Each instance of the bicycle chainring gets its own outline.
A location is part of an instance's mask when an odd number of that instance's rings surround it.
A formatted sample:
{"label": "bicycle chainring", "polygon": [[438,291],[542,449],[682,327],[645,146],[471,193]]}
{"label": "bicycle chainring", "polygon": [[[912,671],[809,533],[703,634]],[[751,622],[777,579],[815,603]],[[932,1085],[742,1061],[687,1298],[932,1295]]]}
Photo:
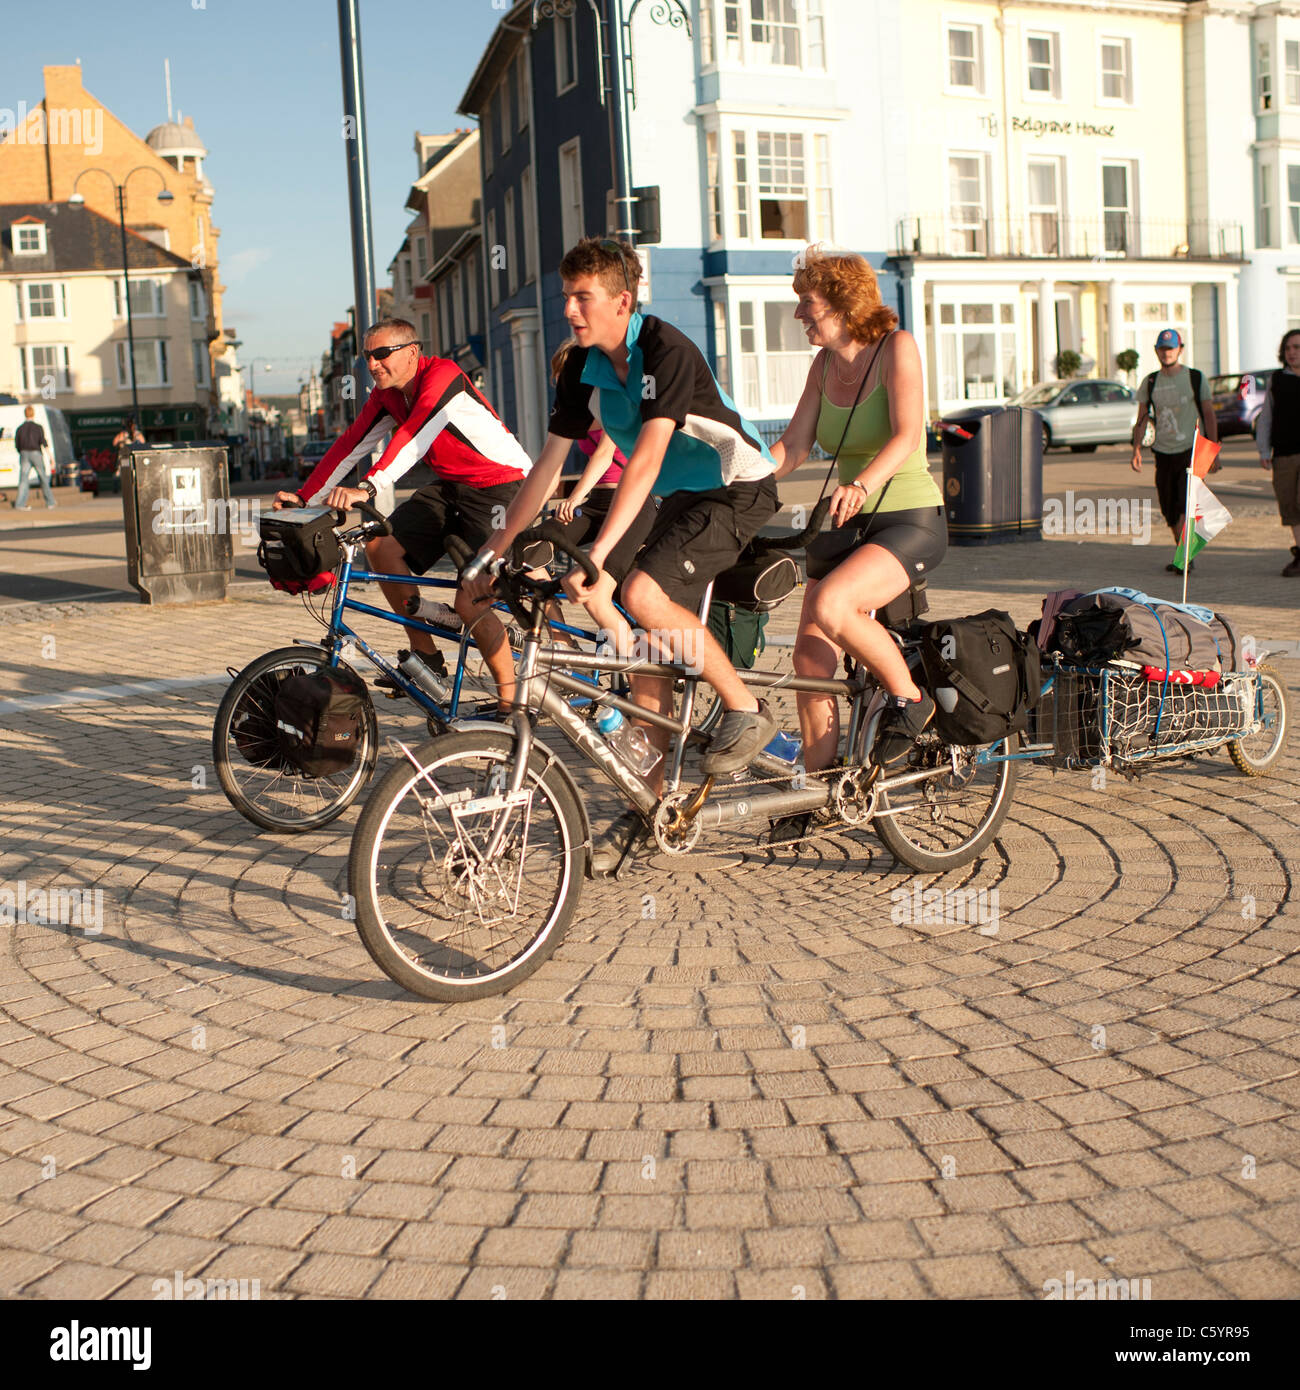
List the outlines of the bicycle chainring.
{"label": "bicycle chainring", "polygon": [[656,811],[652,827],[655,840],[661,852],[673,855],[688,854],[697,844],[704,828],[697,818],[688,826],[682,826],[682,808],[691,798],[692,792],[679,791],[664,798]]}

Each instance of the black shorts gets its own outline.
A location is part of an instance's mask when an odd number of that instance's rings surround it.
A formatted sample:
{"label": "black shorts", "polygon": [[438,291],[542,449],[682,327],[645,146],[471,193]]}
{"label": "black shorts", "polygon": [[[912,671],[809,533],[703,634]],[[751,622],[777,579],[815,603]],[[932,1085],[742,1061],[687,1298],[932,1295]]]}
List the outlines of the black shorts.
{"label": "black shorts", "polygon": [[776,481],[770,476],[755,482],[739,482],[709,491],[672,493],[662,501],[655,523],[634,566],[654,580],[671,600],[696,613],[707,585],[736,563],[743,549],[780,508]]}
{"label": "black shorts", "polygon": [[473,552],[477,552],[504,520],[504,515],[521,484],[512,482],[477,488],[461,483],[440,479],[419,489],[392,512],[389,518],[394,535],[403,546],[407,565],[414,574],[424,574],[446,554],[446,541],[449,536],[457,536]]}
{"label": "black shorts", "polygon": [[1155,479],[1160,508],[1167,524],[1174,528],[1184,515],[1186,507],[1187,469],[1191,466],[1192,449],[1173,454],[1155,453]]}
{"label": "black shorts", "polygon": [[842,527],[819,534],[806,549],[806,574],[811,582],[825,579],[856,550],[867,544],[878,545],[897,558],[912,578],[920,579],[941,562],[947,551],[947,528],[942,506],[935,506],[854,517]]}
{"label": "black shorts", "polygon": [[[652,497],[647,497],[641,509],[624,535],[608,556],[604,568],[620,586],[652,528],[656,518],[656,508]],[[596,488],[588,496],[571,522],[561,526],[571,544],[581,547],[589,546],[596,538],[608,515],[616,490],[612,488]]]}

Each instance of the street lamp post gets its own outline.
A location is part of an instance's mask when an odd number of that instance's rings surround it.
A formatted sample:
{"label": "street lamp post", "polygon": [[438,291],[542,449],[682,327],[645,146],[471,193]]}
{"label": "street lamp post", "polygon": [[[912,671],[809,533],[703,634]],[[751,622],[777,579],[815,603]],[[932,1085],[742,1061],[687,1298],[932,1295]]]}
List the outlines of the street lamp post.
{"label": "street lamp post", "polygon": [[128,172],[118,184],[108,172],[98,168],[92,168],[81,171],[74,183],[73,191],[68,200],[71,206],[84,206],[84,197],[76,192],[77,185],[86,174],[99,173],[110,179],[115,191],[119,217],[124,292],[128,334],[128,368],[131,386],[133,420],[138,429],[140,417],[134,357],[134,341],[125,220],[125,206],[126,186],[132,176],[140,171],[153,172],[163,181],[163,187],[156,199],[165,205],[174,201],[174,195],[167,189],[162,174],[151,166],[137,166]]}

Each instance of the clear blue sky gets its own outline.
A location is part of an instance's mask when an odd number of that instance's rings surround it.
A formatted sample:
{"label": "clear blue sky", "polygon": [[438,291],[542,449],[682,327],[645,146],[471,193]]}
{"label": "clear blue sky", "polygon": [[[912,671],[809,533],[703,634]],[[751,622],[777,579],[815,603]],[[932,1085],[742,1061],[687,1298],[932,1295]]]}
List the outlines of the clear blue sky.
{"label": "clear blue sky", "polygon": [[[41,5],[6,4],[0,55],[0,107],[34,106],[42,98],[42,66],[81,62],[85,87],[142,137],[167,118],[163,61],[171,61],[173,107],[191,118],[209,153],[203,170],[214,185],[225,323],[239,331],[243,364],[255,356],[275,359],[275,371],[257,373],[260,393],[291,392],[308,362],[319,362],[332,322],[343,318],[354,299],[344,146],[337,6],[333,0],[141,0],[112,4],[83,0],[45,0]],[[455,108],[503,11],[487,0],[360,0],[377,284],[388,284],[387,268],[410,216],[402,206],[415,172],[414,131],[444,131],[471,124]]]}

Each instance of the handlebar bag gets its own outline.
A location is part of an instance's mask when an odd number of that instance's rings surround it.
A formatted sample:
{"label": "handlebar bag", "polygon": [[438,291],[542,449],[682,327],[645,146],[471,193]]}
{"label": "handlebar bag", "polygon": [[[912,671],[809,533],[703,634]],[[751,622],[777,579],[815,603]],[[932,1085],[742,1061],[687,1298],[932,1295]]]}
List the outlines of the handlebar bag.
{"label": "handlebar bag", "polygon": [[310,779],[344,772],[355,759],[361,742],[367,695],[364,685],[356,674],[342,667],[292,675],[282,682],[276,694],[274,708],[276,734],[280,752],[289,763]]}
{"label": "handlebar bag", "polygon": [[1042,683],[1041,657],[1035,642],[1018,630],[1007,611],[988,610],[977,615],[925,624],[920,635],[920,652],[927,680],[936,703],[935,728],[948,743],[964,746],[983,745],[1027,729],[1030,714],[1040,699]]}
{"label": "handlebar bag", "polygon": [[260,540],[257,556],[259,562],[267,572],[272,586],[290,593],[317,592],[330,586],[335,580],[334,572],[341,559],[341,549],[334,528],[338,522],[335,512],[328,508],[313,507],[288,509],[258,516]]}

